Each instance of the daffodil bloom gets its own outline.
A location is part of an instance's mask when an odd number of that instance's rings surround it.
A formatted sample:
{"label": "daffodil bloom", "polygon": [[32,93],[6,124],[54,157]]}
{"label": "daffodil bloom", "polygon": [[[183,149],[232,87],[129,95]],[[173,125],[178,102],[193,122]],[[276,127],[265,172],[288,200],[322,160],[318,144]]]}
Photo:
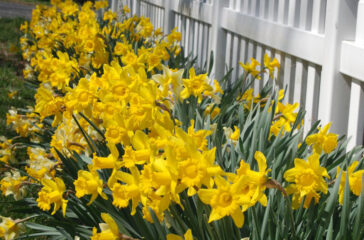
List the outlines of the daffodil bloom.
{"label": "daffodil bloom", "polygon": [[6,196],[13,195],[15,200],[19,200],[22,199],[26,192],[25,185],[24,187],[23,182],[27,180],[28,177],[24,176],[21,176],[19,172],[17,171],[13,171],[9,172],[5,172],[4,177],[0,180],[0,189],[2,192],[4,196]]}
{"label": "daffodil bloom", "polygon": [[173,43],[175,41],[179,42],[180,40],[181,42],[181,37],[182,37],[181,33],[177,31],[177,27],[175,27],[167,37],[167,41],[171,43]]}
{"label": "daffodil bloom", "polygon": [[99,224],[101,231],[99,234],[94,226],[92,233],[94,234],[91,236],[91,240],[115,240],[120,239],[120,235],[118,227],[116,223],[112,217],[109,214],[105,213],[101,213],[101,217],[104,221],[106,223],[101,223]]}
{"label": "daffodil bloom", "polygon": [[[354,161],[347,169],[347,171],[342,171],[341,180],[340,178],[339,196],[339,200],[340,204],[343,204],[345,186],[346,182],[347,174],[348,174],[349,183],[349,187],[352,192],[357,196],[361,196],[360,195],[362,191],[364,194],[364,183],[363,179],[364,175],[364,170],[361,170],[354,172],[357,167],[359,163],[358,161]],[[341,169],[339,166],[337,169],[337,173],[336,177],[338,177],[339,173],[340,173]]]}
{"label": "daffodil bloom", "polygon": [[272,79],[273,77],[274,68],[280,69],[280,65],[277,59],[275,57],[271,62],[271,57],[268,56],[268,54],[265,54],[264,57],[264,63],[265,69],[266,67],[269,71],[269,74]]}
{"label": "daffodil bloom", "polygon": [[205,139],[213,133],[211,132],[213,131],[209,130],[202,129],[195,131],[194,126],[194,120],[191,120],[191,125],[188,129],[188,134],[195,142],[195,143],[198,148],[199,149],[203,151],[207,150],[207,139]]}
{"label": "daffodil bloom", "polygon": [[76,192],[76,197],[80,198],[87,194],[91,194],[92,195],[90,200],[88,204],[89,205],[96,199],[99,194],[103,199],[107,200],[107,197],[105,193],[103,193],[103,183],[98,174],[97,171],[92,171],[90,172],[82,170],[78,170],[78,179],[74,181],[75,188]]}
{"label": "daffodil bloom", "polygon": [[121,126],[116,122],[115,123],[107,125],[106,130],[105,136],[107,141],[110,143],[114,144],[123,143],[124,145],[128,145],[130,142],[130,131],[125,128]]}
{"label": "daffodil bloom", "polygon": [[286,188],[287,194],[293,194],[292,209],[298,209],[304,197],[306,196],[304,204],[304,208],[308,208],[313,197],[316,203],[318,203],[320,196],[317,192],[322,192],[326,195],[328,191],[328,187],[324,177],[328,179],[330,178],[325,168],[320,166],[319,158],[320,156],[315,153],[309,157],[307,162],[303,159],[296,158],[294,161],[295,167],[287,170],[284,174],[284,179],[288,182],[294,182]]}
{"label": "daffodil bloom", "polygon": [[224,93],[222,89],[221,88],[220,84],[219,83],[215,78],[214,81],[214,94],[221,93],[219,94],[223,94]]}
{"label": "daffodil bloom", "polygon": [[48,179],[43,179],[42,182],[43,188],[38,193],[38,200],[37,198],[38,205],[42,210],[46,211],[50,210],[51,206],[51,204],[54,204],[53,212],[51,213],[52,215],[56,213],[58,209],[62,207],[63,216],[65,216],[67,203],[68,201],[63,198],[63,194],[66,190],[65,185],[62,179],[57,177],[53,180],[55,181]]}
{"label": "daffodil bloom", "polygon": [[184,235],[183,238],[175,234],[169,234],[166,236],[167,240],[193,240],[193,237],[191,229],[188,229]]}
{"label": "daffodil bloom", "polygon": [[15,90],[14,91],[10,91],[8,94],[9,99],[14,99],[15,95],[19,92]]}
{"label": "daffodil bloom", "polygon": [[162,96],[166,97],[169,95],[169,91],[172,90],[172,93],[176,96],[174,97],[179,98],[182,90],[182,77],[184,70],[185,69],[176,70],[170,69],[162,64],[163,72],[163,74],[156,74],[152,76],[152,79],[159,83],[162,91]]}
{"label": "daffodil bloom", "polygon": [[52,126],[57,126],[60,122],[62,119],[62,110],[65,106],[64,99],[60,97],[56,97],[52,96],[54,95],[53,91],[49,88],[43,84],[37,89],[37,93],[35,95],[36,104],[35,107],[35,112],[39,113],[42,121],[45,117],[55,115],[54,122],[53,120]]}
{"label": "daffodil bloom", "polygon": [[249,73],[254,77],[257,79],[260,79],[260,76],[258,74],[261,72],[255,68],[261,64],[256,60],[257,59],[251,58],[251,62],[246,62],[246,64],[244,64],[241,62],[239,62],[239,63],[244,70],[248,73]]}
{"label": "daffodil bloom", "polygon": [[234,131],[230,128],[229,127],[225,127],[223,128],[224,130],[225,135],[227,138],[228,139],[232,141],[235,146],[238,141],[240,136],[240,129],[236,126],[234,126]]}
{"label": "daffodil bloom", "polygon": [[92,170],[104,169],[108,169],[117,168],[120,166],[121,166],[121,162],[112,154],[109,154],[108,157],[99,157],[94,154],[91,167]]}
{"label": "daffodil bloom", "polygon": [[202,93],[205,91],[210,92],[214,89],[209,85],[208,80],[207,72],[206,74],[195,75],[195,70],[196,69],[192,68],[189,71],[189,79],[183,79],[183,84],[185,87],[182,91],[180,95],[181,99],[186,99],[190,97],[192,95],[196,97],[198,97],[198,101],[201,102],[202,100]]}
{"label": "daffodil bloom", "polygon": [[130,9],[126,6],[128,5],[124,5],[123,10],[124,13],[130,13]]}
{"label": "daffodil bloom", "polygon": [[[278,102],[278,109],[279,111],[288,122],[293,124],[295,122],[297,115],[298,114],[293,112],[297,109],[297,108],[299,105],[298,103],[292,104],[287,103],[286,105],[285,105],[280,102]],[[289,130],[287,129],[287,131],[291,131]]]}
{"label": "daffodil bloom", "polygon": [[94,98],[93,94],[90,90],[90,86],[89,82],[90,81],[85,78],[81,78],[76,88],[72,89],[73,90],[70,89],[65,98],[65,104],[67,108],[68,111],[73,112],[78,112],[91,107],[92,106],[92,102]]}
{"label": "daffodil bloom", "polygon": [[214,108],[214,104],[211,104],[207,106],[204,112],[205,115],[209,115],[208,114],[212,117],[210,118],[213,119],[220,113],[220,108],[215,105],[215,106]]}
{"label": "daffodil bloom", "polygon": [[10,164],[8,163],[11,162],[15,159],[15,154],[13,153],[12,146],[12,140],[10,139],[8,139],[4,136],[0,136],[0,162],[2,162],[6,164]]}
{"label": "daffodil bloom", "polygon": [[[129,169],[131,174],[120,171],[114,171],[112,175],[108,180],[108,184],[113,194],[113,205],[114,205],[120,208],[124,208],[128,206],[130,200],[132,200],[132,209],[131,213],[133,216],[136,212],[136,208],[141,200],[140,181],[140,174],[138,169],[134,166]],[[121,180],[122,184],[117,182]]]}
{"label": "daffodil bloom", "polygon": [[[219,166],[214,164],[215,158],[215,154],[216,148],[211,149],[202,153],[195,151],[191,154],[191,156],[184,160],[179,162],[179,178],[181,179],[181,183],[189,188],[187,192],[188,196],[192,196],[192,195],[196,194],[197,190],[201,188],[201,184],[207,187],[211,186],[211,181],[213,176],[216,176],[223,173],[223,171]],[[171,155],[168,157],[172,157]]]}
{"label": "daffodil bloom", "polygon": [[[274,122],[271,126],[270,131],[270,133],[276,136],[282,131],[282,135],[285,132],[291,132],[292,129],[291,126],[296,121],[297,113],[294,113],[295,109],[300,105],[296,103],[292,105],[288,103],[285,105],[280,102],[278,102],[277,106],[278,106],[277,110],[279,118],[279,119]],[[279,94],[282,94],[281,90]]]}
{"label": "daffodil bloom", "polygon": [[237,174],[235,178],[243,177],[247,178],[240,190],[239,193],[244,202],[243,207],[243,211],[247,210],[250,207],[254,205],[258,202],[265,206],[267,205],[267,198],[264,192],[266,189],[266,184],[268,180],[267,174],[271,170],[267,168],[266,158],[263,153],[259,151],[255,151],[254,157],[258,164],[259,171],[254,171],[250,169],[250,165],[241,160],[240,166],[237,170]]}
{"label": "daffodil bloom", "polygon": [[113,21],[111,20],[116,19],[117,16],[116,13],[112,12],[114,11],[109,10],[105,12],[103,18],[104,21]]}
{"label": "daffodil bloom", "polygon": [[117,42],[114,48],[114,54],[120,56],[127,54],[129,50],[130,50],[128,45],[121,42]]}
{"label": "daffodil bloom", "polygon": [[329,123],[322,128],[322,131],[319,127],[319,132],[311,135],[306,138],[306,143],[309,145],[313,145],[313,149],[315,153],[321,154],[322,150],[326,153],[329,153],[333,151],[337,146],[337,134],[329,133],[328,132],[329,129],[331,125],[331,123]]}
{"label": "daffodil bloom", "polygon": [[16,238],[23,229],[22,225],[19,223],[18,223],[10,218],[4,217],[1,216],[2,221],[0,225],[0,238],[7,240],[11,240]]}
{"label": "daffodil bloom", "polygon": [[239,192],[247,178],[242,177],[235,183],[231,184],[221,176],[216,176],[215,179],[216,188],[210,189],[201,189],[198,191],[198,195],[202,202],[211,206],[212,209],[209,218],[208,222],[216,221],[226,216],[231,216],[235,224],[239,228],[243,227],[244,220],[244,216],[241,207],[243,203]]}
{"label": "daffodil bloom", "polygon": [[55,166],[58,163],[49,159],[49,154],[42,148],[37,147],[33,148],[34,147],[28,147],[27,152],[29,159],[27,162],[28,166],[24,167],[29,175],[35,178],[40,181],[44,178],[50,179],[54,177],[55,173]]}
{"label": "daffodil bloom", "polygon": [[108,7],[108,1],[104,0],[98,0],[100,1],[96,1],[94,5],[95,9],[98,10],[102,8],[104,8]]}

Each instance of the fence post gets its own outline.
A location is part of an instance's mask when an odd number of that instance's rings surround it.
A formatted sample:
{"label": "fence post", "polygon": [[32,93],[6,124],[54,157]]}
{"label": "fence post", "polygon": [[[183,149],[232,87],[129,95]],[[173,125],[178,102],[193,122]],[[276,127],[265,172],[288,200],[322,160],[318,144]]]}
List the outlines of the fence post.
{"label": "fence post", "polygon": [[[347,150],[351,149],[357,145],[363,145],[364,123],[364,91],[363,82],[353,79],[351,83],[350,108],[349,112],[348,131],[348,136],[351,136],[352,138],[348,144]],[[356,29],[355,44],[362,46],[364,46],[364,0],[360,0],[358,5],[357,18]],[[359,59],[355,59],[352,61],[360,61]]]}
{"label": "fence post", "polygon": [[140,11],[141,1],[139,0],[133,0],[132,14],[135,15],[140,16]]}
{"label": "fence post", "polygon": [[348,0],[344,1],[340,0],[327,0],[325,26],[325,46],[323,50],[322,69],[320,89],[319,106],[318,119],[322,119],[322,124],[326,124],[331,121],[333,122],[330,131],[340,134],[346,134],[347,130],[348,114],[350,94],[350,87],[347,77],[345,77],[339,72],[340,60],[341,42],[344,40],[354,40],[354,31],[357,0]]}
{"label": "fence post", "polygon": [[173,28],[174,26],[174,16],[173,12],[171,8],[171,1],[169,0],[164,0],[164,27],[163,25],[164,32],[165,34],[169,34]]}
{"label": "fence post", "polygon": [[[214,17],[212,22],[211,31],[210,45],[213,52],[213,59],[214,63],[212,71],[213,77],[219,80],[224,76],[225,68],[226,41],[226,31],[222,29],[220,24],[222,16],[222,11],[224,7],[228,6],[229,0],[219,0],[217,1],[213,1],[213,15]],[[210,59],[210,52],[209,54],[209,59],[207,59],[208,63]]]}
{"label": "fence post", "polygon": [[118,2],[118,0],[109,0],[109,5],[112,11],[115,12],[117,11],[116,7]]}

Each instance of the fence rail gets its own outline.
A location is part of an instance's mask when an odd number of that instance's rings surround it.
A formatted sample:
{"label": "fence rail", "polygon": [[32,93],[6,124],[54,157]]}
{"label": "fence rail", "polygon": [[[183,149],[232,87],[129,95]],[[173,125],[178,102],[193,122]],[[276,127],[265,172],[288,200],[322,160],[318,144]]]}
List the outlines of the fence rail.
{"label": "fence rail", "polygon": [[[162,28],[167,33],[176,26],[183,36],[182,43],[186,54],[191,52],[198,57],[198,63],[201,67],[209,58],[210,51],[214,51],[214,63],[213,76],[218,79],[226,72],[226,66],[234,68],[232,75],[233,79],[237,78],[242,70],[238,65],[239,61],[244,62],[253,57],[259,61],[263,60],[264,53],[277,58],[281,64],[281,68],[278,74],[280,87],[287,86],[288,101],[298,102],[307,110],[304,128],[307,130],[316,119],[321,119],[323,124],[333,121],[332,131],[341,134],[346,134],[352,137],[348,149],[356,145],[363,144],[364,130],[364,0],[211,0],[111,0],[113,9],[118,11],[124,3],[131,8],[132,14],[143,15],[150,18],[154,26]],[[253,87],[256,94],[269,77],[265,76],[261,81],[257,81]]]}

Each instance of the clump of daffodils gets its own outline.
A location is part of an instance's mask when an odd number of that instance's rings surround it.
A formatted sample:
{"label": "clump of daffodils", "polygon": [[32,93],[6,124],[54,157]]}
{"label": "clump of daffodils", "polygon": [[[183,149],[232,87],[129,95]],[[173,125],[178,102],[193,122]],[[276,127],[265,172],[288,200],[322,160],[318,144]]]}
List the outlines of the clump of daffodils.
{"label": "clump of daffodils", "polygon": [[0,216],[2,221],[1,220],[0,227],[0,236],[2,239],[9,240],[15,239],[24,229],[24,228],[20,222],[18,221],[14,221],[13,219],[6,217]]}
{"label": "clump of daffodils", "polygon": [[[23,198],[28,187],[36,190],[34,196],[34,204],[47,214],[57,218],[90,220],[85,231],[91,239],[132,239],[129,235],[139,235],[135,231],[127,232],[123,225],[131,219],[157,225],[164,224],[168,230],[167,239],[180,239],[174,226],[182,221],[176,214],[197,211],[187,204],[202,204],[202,213],[209,226],[230,217],[235,228],[244,228],[245,217],[257,208],[269,206],[269,188],[276,188],[292,196],[292,208],[309,208],[311,203],[318,204],[322,195],[328,194],[330,174],[320,161],[320,157],[326,157],[338,147],[337,134],[328,133],[330,124],[318,129],[305,139],[305,144],[311,146],[302,158],[294,156],[294,166],[285,165],[281,175],[282,184],[271,177],[282,169],[273,168],[276,159],[275,150],[264,150],[265,146],[274,144],[282,139],[291,145],[289,137],[302,131],[301,124],[297,124],[299,103],[283,103],[284,91],[275,88],[255,94],[248,83],[250,78],[257,81],[266,72],[272,78],[280,66],[276,58],[265,55],[262,65],[254,59],[240,66],[246,71],[239,86],[245,88],[231,95],[224,85],[197,67],[174,64],[181,57],[181,34],[174,28],[170,34],[164,35],[160,29],[155,29],[148,18],[135,16],[126,17],[130,10],[125,7],[119,14],[108,10],[100,17],[95,11],[107,7],[107,1],[87,2],[81,6],[69,0],[64,1],[54,0],[51,7],[38,6],[33,12],[32,21],[21,26],[24,35],[20,40],[24,59],[29,63],[24,71],[24,77],[39,83],[35,95],[35,106],[24,113],[12,108],[7,115],[7,122],[19,135],[28,140],[26,165],[22,171],[16,171],[9,164],[16,162],[12,139],[1,138],[0,161],[6,172],[0,181],[1,191],[6,196],[13,195],[16,200]],[[359,163],[354,162],[342,175],[339,192],[341,204],[347,173],[350,187],[355,195],[360,195],[363,170],[353,172]],[[260,114],[269,115],[264,131],[258,136],[248,133],[260,130],[249,123]],[[194,232],[184,224],[178,232],[186,239],[193,239]],[[11,227],[0,227],[0,236],[15,236]],[[88,218],[78,219],[84,211]],[[128,213],[128,221],[119,220]],[[248,145],[244,140],[249,138],[253,139]],[[262,139],[268,144],[256,143]]]}

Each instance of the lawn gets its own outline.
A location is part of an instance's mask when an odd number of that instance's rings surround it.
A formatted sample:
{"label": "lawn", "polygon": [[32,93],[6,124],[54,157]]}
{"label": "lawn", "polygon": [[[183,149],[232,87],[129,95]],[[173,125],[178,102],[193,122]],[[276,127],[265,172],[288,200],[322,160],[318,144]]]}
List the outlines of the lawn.
{"label": "lawn", "polygon": [[[26,85],[25,81],[22,76],[22,70],[24,66],[24,62],[22,61],[19,46],[19,39],[22,34],[19,29],[20,26],[25,20],[21,18],[15,18],[11,19],[7,18],[0,18],[0,136],[5,136],[8,138],[16,136],[16,133],[6,126],[6,114],[11,106],[23,108],[29,105],[33,102],[34,91]],[[9,201],[12,201],[12,197],[6,198],[0,194],[0,216],[9,216],[11,209],[9,208],[12,204],[5,204]],[[8,93],[15,93],[11,100]],[[23,213],[16,216],[19,217],[23,217]],[[0,175],[3,174],[0,170]]]}
{"label": "lawn", "polygon": [[[1,18],[0,21],[0,135],[11,136],[15,136],[15,133],[6,127],[6,114],[11,106],[23,108],[32,103],[34,92],[32,89],[28,88],[22,76],[22,70],[24,67],[24,62],[22,61],[19,46],[19,39],[22,34],[19,29],[20,26],[25,20],[21,18],[15,18],[11,19],[7,18]],[[12,98],[8,97],[10,93],[14,93]]]}

